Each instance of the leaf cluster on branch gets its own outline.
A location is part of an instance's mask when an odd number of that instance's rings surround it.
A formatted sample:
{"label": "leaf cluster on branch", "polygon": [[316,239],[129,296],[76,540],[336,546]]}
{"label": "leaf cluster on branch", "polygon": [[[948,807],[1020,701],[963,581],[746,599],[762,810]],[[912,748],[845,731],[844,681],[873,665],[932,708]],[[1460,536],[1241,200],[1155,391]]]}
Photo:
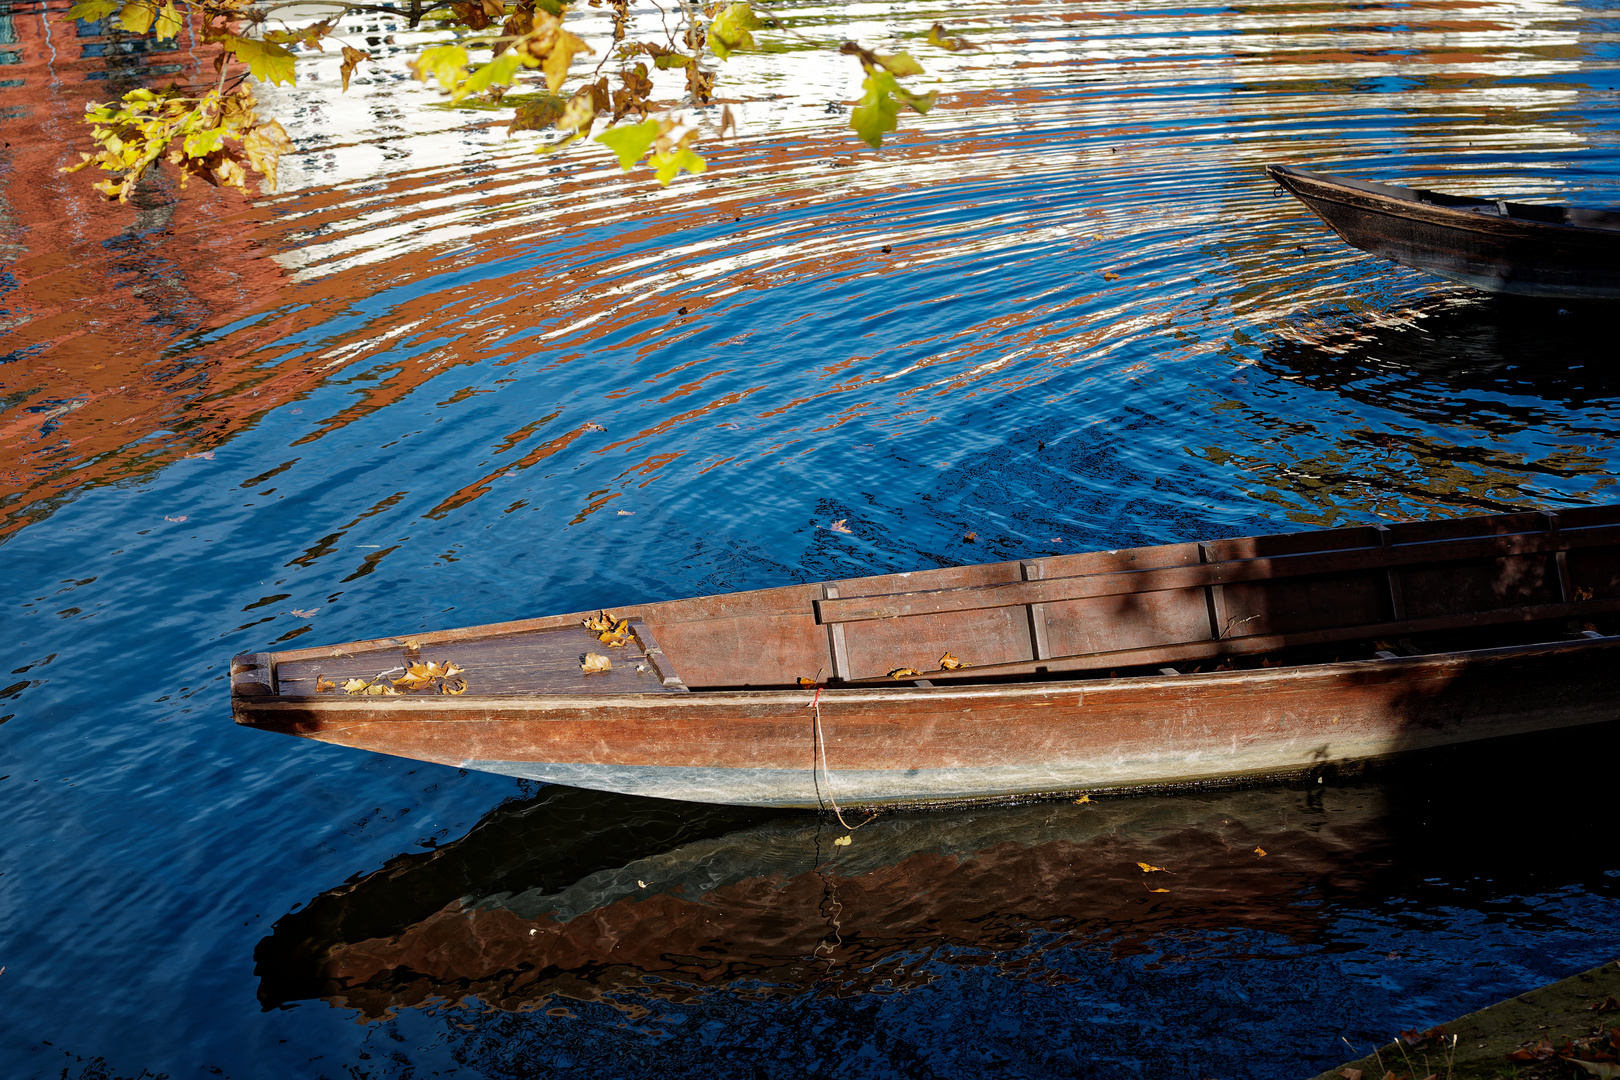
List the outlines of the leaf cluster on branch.
{"label": "leaf cluster on branch", "polygon": [[[654,99],[653,70],[683,71],[687,104],[706,107],[714,97],[715,73],[708,61],[761,50],[755,31],[774,30],[817,46],[753,0],[724,0],[704,6],[693,0],[671,0],[675,18],[655,1],[659,33],[639,35],[629,0],[584,0],[610,19],[610,43],[602,54],[566,26],[578,0],[409,0],[408,5],[317,0],[325,20],[292,27],[276,17],[293,3],[264,6],[245,0],[79,0],[65,20],[107,21],[131,34],[172,40],[189,24],[199,42],[218,46],[213,85],[132,90],[117,102],[88,104],[86,115],[96,149],[64,172],[93,166],[115,175],[94,185],[111,198],[126,202],[146,169],[162,160],[179,168],[183,185],[191,176],[246,192],[250,169],[275,187],[278,159],[295,148],[279,122],[261,116],[249,81],[295,84],[295,50],[339,46],[343,91],[360,65],[375,58],[338,36],[343,14],[394,15],[416,28],[430,24],[454,39],[422,48],[410,66],[419,80],[440,85],[452,105],[472,100],[496,104],[527,79],[544,88],[516,99],[507,132],[554,129],[561,137],[539,147],[547,153],[587,137],[613,151],[626,173],[644,161],[661,185],[682,173],[702,173],[707,163],[693,146],[700,127]],[[924,114],[933,106],[936,92],[916,93],[901,81],[923,75],[922,65],[906,52],[886,56],[846,40],[837,51],[856,58],[865,73],[862,97],[851,115],[850,128],[875,149],[885,133],[895,130],[903,107]],[[933,25],[928,44],[952,52],[975,47]],[[720,138],[737,126],[727,106],[716,129]],[[594,67],[580,58],[597,56]]]}

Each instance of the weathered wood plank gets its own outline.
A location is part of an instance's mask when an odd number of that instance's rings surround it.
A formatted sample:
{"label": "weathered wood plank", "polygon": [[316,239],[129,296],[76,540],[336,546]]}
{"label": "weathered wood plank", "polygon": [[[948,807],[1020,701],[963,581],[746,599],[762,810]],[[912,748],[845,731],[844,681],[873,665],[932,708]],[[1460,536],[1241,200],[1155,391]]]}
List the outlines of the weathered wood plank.
{"label": "weathered wood plank", "polygon": [[1021,662],[925,673],[932,679],[953,681],[1035,673],[1039,670],[1056,673],[1158,665],[1172,662],[1256,655],[1297,648],[1418,633],[1428,633],[1553,620],[1578,615],[1588,617],[1620,611],[1620,597],[1605,600],[1511,608],[1449,616],[1378,623],[1286,634],[1271,634],[1187,642],[1150,647],[1050,658],[1039,663]]}
{"label": "weathered wood plank", "polygon": [[1482,559],[1500,559],[1620,544],[1620,526],[1602,526],[1548,535],[1544,533],[1480,536],[1342,551],[1316,552],[1180,567],[1151,569],[844,599],[824,599],[816,603],[817,621],[827,624],[895,618],[992,607],[1034,604],[1128,593],[1176,590],[1308,575],[1340,573]]}

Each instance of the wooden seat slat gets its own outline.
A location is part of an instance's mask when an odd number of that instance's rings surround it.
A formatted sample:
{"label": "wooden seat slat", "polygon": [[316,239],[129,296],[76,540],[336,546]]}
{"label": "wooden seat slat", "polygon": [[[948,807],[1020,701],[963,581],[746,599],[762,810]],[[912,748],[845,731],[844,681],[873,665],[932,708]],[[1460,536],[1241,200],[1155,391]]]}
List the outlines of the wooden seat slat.
{"label": "wooden seat slat", "polygon": [[1126,594],[1182,590],[1293,577],[1397,568],[1484,558],[1503,558],[1562,552],[1620,544],[1620,524],[1555,531],[1481,536],[1255,558],[1191,565],[1019,581],[863,597],[830,597],[814,602],[817,622],[830,625],[1008,606],[1030,605]]}
{"label": "wooden seat slat", "polygon": [[[1264,634],[1056,657],[1044,660],[980,666],[950,671],[924,672],[927,678],[938,681],[981,680],[985,677],[1162,665],[1178,662],[1264,654],[1293,648],[1416,633],[1437,632],[1620,612],[1620,597],[1568,603],[1524,606],[1480,612],[1281,634]],[[855,681],[857,685],[885,683],[890,680],[875,678]]]}

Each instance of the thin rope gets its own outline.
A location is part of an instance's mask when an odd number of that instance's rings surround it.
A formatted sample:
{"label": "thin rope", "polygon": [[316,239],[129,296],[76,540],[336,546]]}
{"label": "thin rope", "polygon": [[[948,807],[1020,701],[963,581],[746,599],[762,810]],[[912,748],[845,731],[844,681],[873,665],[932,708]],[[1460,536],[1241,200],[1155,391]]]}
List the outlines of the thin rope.
{"label": "thin rope", "polygon": [[[851,833],[870,823],[879,815],[874,810],[866,821],[857,826],[851,826],[845,821],[832,793],[830,775],[824,741],[819,704],[820,688],[819,684],[810,706],[814,710],[813,729],[816,745],[819,750],[819,763],[820,773],[826,777],[826,799],[823,808],[830,805],[840,824]],[[821,781],[817,774],[817,762],[813,759],[812,777],[818,798],[818,802],[822,800]]]}

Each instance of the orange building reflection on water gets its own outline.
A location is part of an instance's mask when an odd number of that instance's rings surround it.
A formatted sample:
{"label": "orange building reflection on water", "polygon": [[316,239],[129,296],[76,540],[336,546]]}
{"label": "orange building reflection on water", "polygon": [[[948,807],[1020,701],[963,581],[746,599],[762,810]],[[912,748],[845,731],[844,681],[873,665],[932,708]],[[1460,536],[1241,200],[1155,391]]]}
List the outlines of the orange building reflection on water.
{"label": "orange building reflection on water", "polygon": [[198,395],[200,372],[172,359],[186,335],[263,303],[280,288],[285,275],[257,242],[269,215],[238,196],[195,183],[179,191],[172,173],[158,170],[127,207],[108,202],[92,189],[93,176],[60,172],[91,145],[81,118],[86,102],[113,100],[134,86],[185,80],[210,63],[187,29],[175,42],[157,43],[96,23],[66,21],[67,0],[50,0],[0,13],[0,114],[5,124],[0,156],[0,504],[0,535],[45,512],[44,506],[76,487],[139,470],[142,458],[164,448],[156,433],[185,423],[185,403]]}

